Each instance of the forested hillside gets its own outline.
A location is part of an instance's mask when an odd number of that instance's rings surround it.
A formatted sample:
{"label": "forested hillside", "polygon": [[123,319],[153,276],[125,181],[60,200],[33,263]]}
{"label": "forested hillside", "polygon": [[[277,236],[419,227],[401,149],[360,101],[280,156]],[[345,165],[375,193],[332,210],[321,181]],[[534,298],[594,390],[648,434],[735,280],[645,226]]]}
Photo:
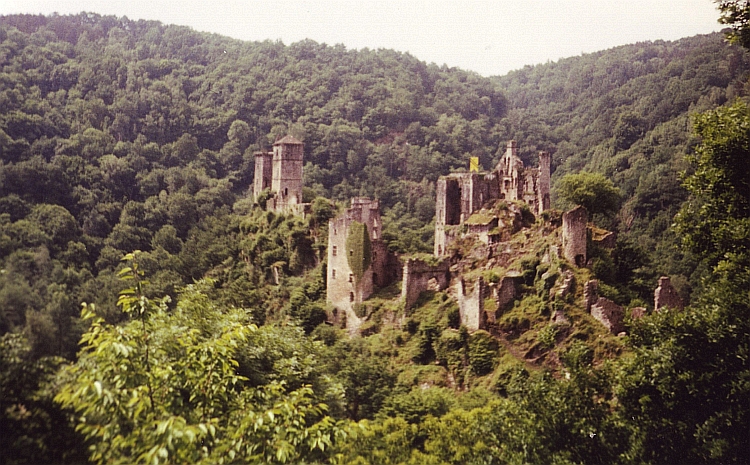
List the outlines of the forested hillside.
{"label": "forested hillside", "polygon": [[[150,251],[145,267],[158,294],[200,278],[217,265],[231,268],[247,250],[240,250],[239,215],[252,205],[246,199],[253,174],[253,151],[267,147],[287,131],[305,141],[307,200],[319,195],[344,201],[357,194],[380,198],[405,230],[389,232],[394,249],[429,249],[430,232],[419,231],[434,213],[433,183],[438,176],[465,163],[470,153],[489,161],[501,141],[496,128],[507,107],[504,95],[490,81],[460,70],[428,66],[411,56],[388,51],[354,51],[307,42],[286,46],[280,43],[245,43],[176,26],[83,14],[70,17],[15,16],[2,18],[0,116],[2,251],[4,266],[0,319],[3,331],[33,324],[49,326],[54,319],[62,339],[68,334],[67,317],[77,315],[80,301],[96,301],[104,311],[115,313],[114,298],[118,290],[112,272],[125,252],[136,250]],[[76,336],[55,342],[53,352],[73,356]],[[287,260],[285,271],[300,271]],[[233,298],[244,304],[252,303],[235,293]],[[35,329],[28,331],[49,334],[51,328]],[[40,321],[24,318],[33,311]]]}
{"label": "forested hillside", "polygon": [[728,44],[721,33],[687,38],[672,42],[645,42],[560,60],[554,63],[525,68],[494,79],[502,88],[510,102],[508,115],[503,121],[504,133],[516,138],[529,159],[536,150],[553,150],[554,180],[582,170],[603,173],[619,187],[625,200],[616,225],[622,239],[649,253],[647,267],[657,273],[673,275],[685,296],[699,283],[702,269],[696,270],[694,261],[684,255],[669,228],[675,214],[688,194],[682,187],[679,174],[689,168],[683,156],[691,152],[698,141],[693,132],[693,115],[748,94],[747,79],[750,69],[750,57],[745,49]]}
{"label": "forested hillside", "polygon": [[[719,34],[625,46],[487,78],[389,50],[355,50],[315,43],[244,42],[150,21],[82,14],[73,16],[0,16],[0,430],[0,450],[9,451],[9,463],[470,463],[748,463],[748,307],[747,302],[748,175],[741,148],[748,146],[746,97],[750,56]],[[509,139],[517,139],[523,161],[533,165],[540,149],[553,154],[553,192],[565,175],[590,170],[611,179],[624,200],[618,212],[593,216],[596,224],[619,232],[613,251],[599,251],[577,277],[601,279],[602,292],[624,306],[649,306],[657,276],[669,273],[681,295],[694,303],[685,313],[666,311],[627,323],[628,338],[607,333],[569,299],[564,303],[579,326],[562,328],[550,323],[550,290],[568,264],[539,262],[538,246],[557,246],[552,231],[560,213],[523,218],[523,231],[517,231],[523,295],[512,302],[503,322],[516,339],[510,343],[460,325],[458,307],[447,292],[425,292],[413,311],[398,306],[398,285],[383,289],[360,309],[368,318],[358,338],[326,324],[326,225],[345,202],[357,195],[381,200],[384,239],[391,250],[404,255],[432,251],[436,178],[467,166],[474,155],[485,169],[495,165]],[[312,205],[305,218],[266,211],[251,201],[254,155],[288,133],[305,142],[304,200]],[[471,273],[497,279],[493,270],[471,270],[471,259],[461,264]],[[562,187],[556,206],[567,207]]]}

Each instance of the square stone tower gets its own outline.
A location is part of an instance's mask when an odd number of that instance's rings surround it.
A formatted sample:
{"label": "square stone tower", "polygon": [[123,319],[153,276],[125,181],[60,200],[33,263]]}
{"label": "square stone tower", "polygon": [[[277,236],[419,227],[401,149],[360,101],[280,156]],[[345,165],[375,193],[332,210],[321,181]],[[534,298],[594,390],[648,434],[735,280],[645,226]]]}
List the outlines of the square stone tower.
{"label": "square stone tower", "polygon": [[[342,214],[329,221],[327,280],[327,301],[339,312],[346,314],[347,327],[352,331],[356,330],[361,322],[354,312],[354,306],[361,303],[371,295],[375,287],[389,284],[392,280],[388,269],[389,265],[387,248],[382,240],[382,226],[378,201],[365,198],[353,198],[351,202],[351,207]],[[371,247],[370,265],[358,280],[354,275],[350,263],[353,254],[363,252],[347,249],[347,240],[353,221],[366,226]]]}
{"label": "square stone tower", "polygon": [[255,160],[255,168],[253,190],[253,199],[257,202],[259,195],[263,190],[271,188],[272,168],[272,164],[273,152],[254,152]]}
{"label": "square stone tower", "polygon": [[273,208],[277,211],[288,211],[293,209],[302,202],[302,194],[303,154],[304,144],[292,136],[288,135],[273,144],[271,190],[275,195]]}

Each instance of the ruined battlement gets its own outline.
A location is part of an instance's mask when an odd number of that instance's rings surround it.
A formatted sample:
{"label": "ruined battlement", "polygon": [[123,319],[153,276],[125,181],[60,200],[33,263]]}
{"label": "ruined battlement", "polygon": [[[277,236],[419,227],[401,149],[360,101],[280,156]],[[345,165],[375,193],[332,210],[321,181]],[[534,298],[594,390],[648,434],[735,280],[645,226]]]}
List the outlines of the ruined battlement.
{"label": "ruined battlement", "polygon": [[525,167],[517,153],[518,149],[516,141],[510,140],[505,153],[493,171],[486,173],[471,172],[467,173],[455,173],[439,178],[436,188],[436,211],[434,256],[443,256],[457,235],[448,227],[462,224],[488,201],[503,199],[526,202],[537,215],[550,208],[550,168],[551,158],[548,152],[540,152],[539,157],[540,166],[536,168]]}

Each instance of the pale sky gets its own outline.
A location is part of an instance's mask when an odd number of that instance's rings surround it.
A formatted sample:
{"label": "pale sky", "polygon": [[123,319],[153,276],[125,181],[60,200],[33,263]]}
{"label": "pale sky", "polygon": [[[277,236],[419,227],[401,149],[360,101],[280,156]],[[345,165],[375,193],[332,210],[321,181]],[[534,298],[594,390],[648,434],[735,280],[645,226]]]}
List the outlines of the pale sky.
{"label": "pale sky", "polygon": [[484,76],[505,74],[514,69],[646,40],[672,40],[720,30],[718,10],[712,0],[361,0],[355,1],[331,0],[0,0],[0,14],[26,13],[61,14],[89,12],[189,26],[196,30],[216,33],[243,40],[280,40],[287,45],[307,38],[331,45],[342,43],[349,49],[388,48],[410,53],[421,60],[475,71]]}

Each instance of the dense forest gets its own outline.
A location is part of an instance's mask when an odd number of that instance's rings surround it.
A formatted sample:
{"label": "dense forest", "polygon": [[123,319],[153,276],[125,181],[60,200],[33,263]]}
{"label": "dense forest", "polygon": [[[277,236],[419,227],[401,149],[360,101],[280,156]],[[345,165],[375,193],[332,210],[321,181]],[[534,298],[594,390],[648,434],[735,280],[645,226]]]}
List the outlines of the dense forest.
{"label": "dense forest", "polygon": [[[750,199],[746,162],[750,113],[745,103],[750,55],[718,34],[624,46],[486,78],[388,50],[355,50],[315,43],[244,42],[150,21],[84,14],[73,16],[0,16],[0,443],[7,463],[559,463],[747,463],[750,404],[747,284]],[[405,255],[432,251],[436,178],[467,167],[473,156],[487,169],[495,165],[508,139],[517,139],[523,161],[534,165],[539,149],[552,152],[556,207],[567,208],[564,178],[578,172],[600,173],[618,189],[617,209],[594,216],[597,225],[619,232],[615,250],[598,254],[588,272],[602,282],[603,292],[624,306],[649,306],[657,276],[668,274],[690,307],[684,312],[659,312],[628,324],[628,338],[616,338],[592,327],[562,340],[551,326],[543,298],[550,275],[539,261],[525,261],[528,297],[517,301],[507,319],[534,327],[525,338],[547,361],[536,363],[517,356],[518,345],[505,346],[483,331],[470,333],[456,322],[457,308],[446,293],[425,293],[416,310],[405,312],[392,303],[398,289],[386,289],[369,304],[370,319],[357,338],[327,323],[325,285],[327,222],[354,195],[380,199],[383,210],[383,238],[393,252]],[[265,211],[251,199],[254,154],[288,133],[305,142],[304,196],[312,211],[305,218]]]}

